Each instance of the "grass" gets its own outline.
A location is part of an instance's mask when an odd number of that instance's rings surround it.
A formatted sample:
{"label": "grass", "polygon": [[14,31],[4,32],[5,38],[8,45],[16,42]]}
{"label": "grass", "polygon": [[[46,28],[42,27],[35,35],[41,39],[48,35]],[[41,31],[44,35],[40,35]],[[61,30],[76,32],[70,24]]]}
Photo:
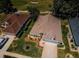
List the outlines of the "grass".
{"label": "grass", "polygon": [[[35,57],[41,57],[41,53],[42,49],[37,47],[36,48],[36,43],[34,42],[25,42],[24,39],[20,39],[18,40],[14,42],[12,42],[18,45],[16,47],[12,47],[13,44],[12,44],[8,50],[9,51],[17,53],[28,56]],[[23,48],[23,47],[26,43],[27,46],[27,44],[31,45],[32,49],[29,51],[25,51]]]}
{"label": "grass", "polygon": [[35,5],[36,5],[38,9],[42,11],[46,11],[50,10],[50,8],[53,2],[53,0],[12,0],[12,2],[16,8],[18,8],[20,10],[27,10],[27,6],[30,4],[32,4],[34,3],[30,3],[33,1],[38,2],[38,4],[33,4]]}
{"label": "grass", "polygon": [[65,45],[65,49],[58,49],[58,57],[60,58],[64,58],[67,53],[73,54],[72,55],[76,58],[78,58],[79,56],[78,52],[76,52],[70,51],[70,50],[67,38],[68,28],[66,26],[68,23],[67,19],[66,21],[64,20],[63,19],[61,23],[62,25],[61,24],[63,37],[63,42]]}
{"label": "grass", "polygon": [[[25,30],[21,37],[22,38],[20,38],[12,43],[8,50],[8,51],[17,53],[28,56],[35,57],[41,57],[42,49],[37,47],[37,46],[36,42],[29,41],[27,42],[25,41],[25,37],[28,33],[29,35],[29,33],[35,22],[36,21],[32,20],[29,25],[27,30]],[[31,51],[25,51],[23,48],[23,47],[26,43],[27,46],[27,44],[31,45],[32,48]],[[27,27],[26,25],[25,28]]]}

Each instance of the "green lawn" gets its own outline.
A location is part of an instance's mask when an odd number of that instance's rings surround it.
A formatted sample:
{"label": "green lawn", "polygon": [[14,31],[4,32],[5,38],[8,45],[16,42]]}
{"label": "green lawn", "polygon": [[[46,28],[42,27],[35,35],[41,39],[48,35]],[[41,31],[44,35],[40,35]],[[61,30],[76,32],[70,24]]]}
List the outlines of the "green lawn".
{"label": "green lawn", "polygon": [[[42,49],[37,47],[36,45],[38,45],[34,42],[25,42],[24,39],[20,39],[18,40],[13,42],[8,50],[8,51],[13,52],[24,55],[33,57],[37,58],[35,57],[41,57],[42,51]],[[31,45],[31,50],[29,51],[25,51],[23,48],[26,43],[27,46],[27,44]],[[16,46],[13,46],[14,45]]]}
{"label": "green lawn", "polygon": [[63,42],[65,45],[65,49],[58,49],[58,57],[60,58],[64,58],[67,53],[68,53],[72,54],[76,59],[77,57],[78,59],[79,55],[77,52],[74,52],[70,51],[70,50],[67,38],[68,28],[66,26],[68,23],[68,21],[62,20],[61,25],[62,23],[61,28],[62,26],[62,32],[63,36],[62,34],[63,38]]}
{"label": "green lawn", "polygon": [[50,8],[53,2],[53,0],[12,0],[12,2],[16,8],[18,8],[20,10],[26,10],[28,5],[31,4],[32,4],[34,3],[30,3],[33,1],[38,2],[38,4],[33,4],[35,5],[36,5],[39,10],[44,11],[48,11]]}

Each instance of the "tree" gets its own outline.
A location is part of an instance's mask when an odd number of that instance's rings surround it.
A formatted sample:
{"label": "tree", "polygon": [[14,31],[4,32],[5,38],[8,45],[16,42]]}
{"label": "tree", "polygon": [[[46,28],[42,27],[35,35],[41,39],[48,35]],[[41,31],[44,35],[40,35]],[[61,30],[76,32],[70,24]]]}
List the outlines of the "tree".
{"label": "tree", "polygon": [[40,12],[35,5],[29,5],[27,6],[27,10],[28,10],[30,14],[32,19],[35,20],[37,19],[40,13]]}
{"label": "tree", "polygon": [[70,18],[75,17],[79,15],[79,0],[74,1],[76,0],[55,0],[53,1],[54,3],[52,9],[52,14],[57,17],[64,18],[69,18],[72,17]]}
{"label": "tree", "polygon": [[31,13],[29,14],[38,15],[40,12],[35,5],[28,5],[27,8],[27,10]]}
{"label": "tree", "polygon": [[18,9],[14,8],[12,2],[11,4],[11,0],[0,0],[0,12],[9,13],[16,12],[17,10]]}

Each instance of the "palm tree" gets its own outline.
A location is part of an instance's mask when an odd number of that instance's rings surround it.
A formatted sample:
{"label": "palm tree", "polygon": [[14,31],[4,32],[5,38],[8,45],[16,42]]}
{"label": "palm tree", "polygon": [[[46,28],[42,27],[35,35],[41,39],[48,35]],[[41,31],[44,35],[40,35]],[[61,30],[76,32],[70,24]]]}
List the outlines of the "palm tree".
{"label": "palm tree", "polygon": [[40,13],[40,12],[35,5],[29,5],[27,6],[27,10],[28,10],[30,14],[37,15]]}

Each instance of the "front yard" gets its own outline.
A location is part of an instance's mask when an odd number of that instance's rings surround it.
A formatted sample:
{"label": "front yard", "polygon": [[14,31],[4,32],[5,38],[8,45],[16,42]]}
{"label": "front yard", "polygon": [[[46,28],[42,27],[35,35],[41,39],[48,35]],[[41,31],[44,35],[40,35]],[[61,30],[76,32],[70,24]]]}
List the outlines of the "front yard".
{"label": "front yard", "polygon": [[17,53],[28,56],[35,57],[36,58],[37,57],[41,57],[42,49],[42,48],[37,47],[37,46],[36,42],[28,41],[27,42],[23,39],[22,38],[18,40],[13,42],[8,50],[8,51]]}

